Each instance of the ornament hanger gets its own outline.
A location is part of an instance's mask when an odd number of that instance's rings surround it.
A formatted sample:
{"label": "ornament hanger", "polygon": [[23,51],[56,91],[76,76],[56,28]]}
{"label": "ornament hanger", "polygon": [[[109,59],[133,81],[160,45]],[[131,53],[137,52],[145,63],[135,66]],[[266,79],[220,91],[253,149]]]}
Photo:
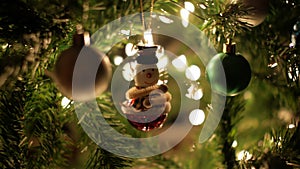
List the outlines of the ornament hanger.
{"label": "ornament hanger", "polygon": [[85,23],[87,23],[88,18],[89,4],[89,0],[84,0],[82,5],[83,11],[81,23],[76,24],[76,35],[73,36],[78,36],[78,40],[82,39],[81,42],[83,39],[83,45],[85,46],[89,46],[90,44],[90,35],[88,31],[85,31],[84,27]]}
{"label": "ornament hanger", "polygon": [[154,5],[154,0],[151,0],[150,13],[150,18],[148,23],[146,26],[145,15],[143,9],[143,0],[140,0],[140,6],[141,20],[144,32],[144,41],[143,46],[155,46],[153,40],[152,32],[151,28],[152,20],[153,7]]}
{"label": "ornament hanger", "polygon": [[84,30],[82,24],[77,24],[76,27],[76,35],[83,36],[83,45],[85,46],[89,46],[90,44],[90,36],[89,32],[85,31]]}
{"label": "ornament hanger", "polygon": [[141,20],[143,27],[144,30],[151,29],[152,19],[152,17],[151,17],[153,13],[154,1],[155,0],[151,0],[150,13],[150,19],[148,25],[146,25],[144,12],[143,9],[143,0],[140,0],[140,8],[141,16]]}
{"label": "ornament hanger", "polygon": [[231,38],[227,38],[226,41],[227,42],[223,44],[223,51],[224,53],[228,53],[235,54],[236,52],[236,45],[234,42],[233,43]]}

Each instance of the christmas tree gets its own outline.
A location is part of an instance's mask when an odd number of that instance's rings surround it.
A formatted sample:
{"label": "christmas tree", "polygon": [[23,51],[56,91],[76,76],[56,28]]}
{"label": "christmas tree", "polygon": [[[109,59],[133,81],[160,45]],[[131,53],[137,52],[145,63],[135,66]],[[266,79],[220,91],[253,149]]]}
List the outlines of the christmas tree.
{"label": "christmas tree", "polygon": [[[300,2],[296,0],[240,0],[236,1],[222,0],[192,0],[188,1],[170,0],[123,0],[103,1],[87,0],[77,1],[65,0],[61,1],[16,0],[2,2],[0,8],[0,118],[0,168],[154,168],[172,168],[189,169],[234,168],[269,169],[300,168],[300,128],[299,124],[300,102],[300,49]],[[134,73],[160,70],[159,74],[146,73],[147,78],[157,77],[154,84],[141,86]],[[140,97],[134,89],[145,89],[150,86],[161,90],[154,96]],[[156,117],[144,115],[149,110],[164,112]],[[157,55],[158,61],[145,59],[140,61],[144,55]]]}

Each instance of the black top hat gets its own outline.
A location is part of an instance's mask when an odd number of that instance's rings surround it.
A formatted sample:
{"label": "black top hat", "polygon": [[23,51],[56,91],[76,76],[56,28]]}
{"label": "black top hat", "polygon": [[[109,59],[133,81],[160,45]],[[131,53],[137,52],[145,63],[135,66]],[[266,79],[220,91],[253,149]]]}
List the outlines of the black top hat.
{"label": "black top hat", "polygon": [[136,58],[138,64],[154,64],[158,63],[158,57],[157,59],[156,54],[157,46],[148,46],[150,47],[144,46],[138,46],[139,52],[138,52],[139,54],[137,58],[137,60]]}

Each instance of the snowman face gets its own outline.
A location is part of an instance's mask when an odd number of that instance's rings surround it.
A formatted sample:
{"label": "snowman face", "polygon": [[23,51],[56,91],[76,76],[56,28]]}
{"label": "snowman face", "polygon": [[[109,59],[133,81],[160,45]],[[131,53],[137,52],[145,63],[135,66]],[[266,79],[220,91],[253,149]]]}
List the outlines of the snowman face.
{"label": "snowman face", "polygon": [[147,68],[149,69],[144,69],[137,73],[134,79],[135,81],[135,85],[140,87],[144,87],[151,86],[157,84],[157,83],[159,79],[159,73],[157,68]]}

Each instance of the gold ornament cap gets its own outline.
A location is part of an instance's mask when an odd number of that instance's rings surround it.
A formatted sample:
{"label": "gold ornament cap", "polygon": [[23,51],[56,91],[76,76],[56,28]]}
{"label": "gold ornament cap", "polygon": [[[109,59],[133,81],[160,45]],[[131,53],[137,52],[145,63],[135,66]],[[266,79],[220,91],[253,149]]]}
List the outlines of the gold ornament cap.
{"label": "gold ornament cap", "polygon": [[77,24],[79,25],[76,25],[76,34],[73,35],[73,46],[83,47],[84,46],[89,46],[90,44],[90,36],[89,32],[85,31],[84,30],[82,25],[81,24]]}
{"label": "gold ornament cap", "polygon": [[226,43],[223,44],[223,53],[231,54],[235,54],[236,52],[236,44],[229,39],[228,39]]}

